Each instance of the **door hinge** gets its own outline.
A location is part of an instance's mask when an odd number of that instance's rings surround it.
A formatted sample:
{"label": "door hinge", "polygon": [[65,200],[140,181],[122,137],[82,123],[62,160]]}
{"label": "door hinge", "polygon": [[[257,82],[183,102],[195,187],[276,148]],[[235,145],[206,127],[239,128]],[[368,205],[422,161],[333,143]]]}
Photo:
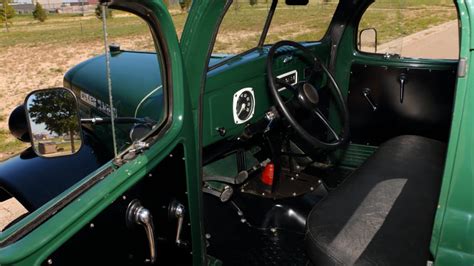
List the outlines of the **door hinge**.
{"label": "door hinge", "polygon": [[460,58],[459,60],[457,72],[457,76],[460,77],[465,77],[467,70],[467,59],[465,58]]}

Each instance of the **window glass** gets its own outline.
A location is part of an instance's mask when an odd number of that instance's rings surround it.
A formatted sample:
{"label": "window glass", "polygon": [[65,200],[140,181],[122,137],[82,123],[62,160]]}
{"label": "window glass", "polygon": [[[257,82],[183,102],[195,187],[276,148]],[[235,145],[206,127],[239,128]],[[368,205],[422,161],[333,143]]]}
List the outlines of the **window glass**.
{"label": "window glass", "polygon": [[290,40],[298,42],[303,41],[316,41],[321,39],[326,32],[333,16],[335,10],[339,2],[335,0],[310,0],[307,6],[286,6],[284,1],[280,1],[277,7],[266,39],[266,43],[275,43],[281,40]]}
{"label": "window glass", "polygon": [[[160,54],[156,52],[153,36],[147,23],[137,16],[129,13],[113,10],[107,20],[108,40],[111,52],[110,57],[113,109],[109,105],[108,84],[105,63],[102,20],[96,16],[101,13],[94,5],[75,6],[71,5],[44,6],[46,17],[44,21],[35,20],[29,10],[8,19],[8,32],[0,34],[0,47],[4,56],[0,57],[3,72],[0,76],[0,177],[0,231],[15,223],[18,218],[33,212],[113,158],[115,148],[119,153],[163,122],[165,102]],[[17,106],[22,105],[26,96],[33,90],[63,86],[71,90],[77,99],[83,132],[81,141],[78,134],[69,134],[56,122],[54,131],[44,120],[30,126],[37,131],[33,136],[36,149],[46,157],[73,151],[78,153],[70,157],[44,159],[35,154],[29,141],[12,133],[8,126],[10,114]],[[28,113],[30,118],[41,117],[47,119],[62,112],[38,108],[37,112],[49,112],[45,115]],[[93,118],[110,119],[104,123],[93,125],[83,120]],[[110,118],[112,109],[117,120],[114,133],[111,127]],[[24,109],[19,109],[19,116],[25,116]],[[116,135],[116,147],[112,141],[112,135]],[[53,100],[59,97],[48,97]]]}
{"label": "window glass", "polygon": [[238,54],[256,47],[260,38],[270,5],[270,0],[267,1],[269,2],[248,0],[234,0],[224,17],[219,29],[213,51],[213,53]]}
{"label": "window glass", "polygon": [[457,12],[453,1],[447,0],[401,0],[397,1],[379,0],[373,3],[366,11],[361,20],[358,28],[359,32],[357,42],[359,50],[366,52],[375,52],[385,54],[396,54],[402,57],[423,58],[454,59],[458,58],[459,45],[458,30]]}

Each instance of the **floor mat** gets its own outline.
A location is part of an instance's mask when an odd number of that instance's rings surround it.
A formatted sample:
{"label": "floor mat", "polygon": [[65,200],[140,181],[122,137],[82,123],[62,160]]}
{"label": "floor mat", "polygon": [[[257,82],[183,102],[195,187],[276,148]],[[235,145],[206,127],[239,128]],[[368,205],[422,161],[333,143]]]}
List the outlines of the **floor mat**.
{"label": "floor mat", "polygon": [[304,235],[291,232],[278,231],[272,232],[269,230],[261,231],[257,229],[253,229],[252,237],[252,241],[248,243],[248,246],[244,247],[238,252],[234,252],[224,259],[224,264],[227,265],[280,265],[289,265],[302,266],[306,265],[308,259],[307,258],[304,249],[303,242]]}

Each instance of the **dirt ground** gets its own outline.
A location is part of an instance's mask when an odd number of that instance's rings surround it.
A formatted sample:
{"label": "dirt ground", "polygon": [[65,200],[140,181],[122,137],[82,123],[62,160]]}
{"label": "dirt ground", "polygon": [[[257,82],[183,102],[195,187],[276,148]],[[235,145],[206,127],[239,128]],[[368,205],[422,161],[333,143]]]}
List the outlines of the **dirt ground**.
{"label": "dirt ground", "polygon": [[[90,43],[77,43],[72,46],[45,45],[40,47],[18,46],[0,50],[0,66],[2,66],[0,78],[0,115],[4,117],[3,122],[0,118],[0,129],[7,129],[8,115],[13,108],[22,103],[27,93],[35,89],[58,86],[62,85],[63,74],[70,68],[78,63],[103,52],[103,43],[99,41]],[[441,39],[457,38],[456,31],[451,30],[458,25],[454,22],[449,22],[442,25],[406,37],[402,40],[407,46],[403,49],[409,52],[410,46],[412,50],[424,46],[426,51],[439,58],[439,53],[446,53],[457,56],[457,47],[448,46],[436,40]],[[11,221],[27,211],[15,200],[9,200],[0,204],[0,230]],[[130,38],[114,40],[124,47],[141,49],[148,42],[144,38]],[[390,46],[401,40],[394,40],[390,44],[380,45],[380,49]],[[0,162],[3,158],[12,154],[4,154],[0,152]]]}

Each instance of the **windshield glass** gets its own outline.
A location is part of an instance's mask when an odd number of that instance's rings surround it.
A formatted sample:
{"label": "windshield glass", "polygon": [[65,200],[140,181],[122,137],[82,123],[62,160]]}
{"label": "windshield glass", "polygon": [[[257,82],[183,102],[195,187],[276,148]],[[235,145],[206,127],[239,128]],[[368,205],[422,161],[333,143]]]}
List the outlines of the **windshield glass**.
{"label": "windshield glass", "polygon": [[271,4],[271,0],[265,1],[251,1],[237,0],[232,2],[232,3],[224,17],[219,29],[213,51],[213,54],[238,54],[257,47],[268,12]]}
{"label": "windshield glass", "polygon": [[280,1],[277,7],[268,32],[265,43],[272,44],[282,40],[290,40],[298,42],[305,41],[317,41],[322,39],[328,28],[336,8],[339,1],[331,0],[309,0],[308,4],[304,6],[289,6],[284,3],[284,1]]}

